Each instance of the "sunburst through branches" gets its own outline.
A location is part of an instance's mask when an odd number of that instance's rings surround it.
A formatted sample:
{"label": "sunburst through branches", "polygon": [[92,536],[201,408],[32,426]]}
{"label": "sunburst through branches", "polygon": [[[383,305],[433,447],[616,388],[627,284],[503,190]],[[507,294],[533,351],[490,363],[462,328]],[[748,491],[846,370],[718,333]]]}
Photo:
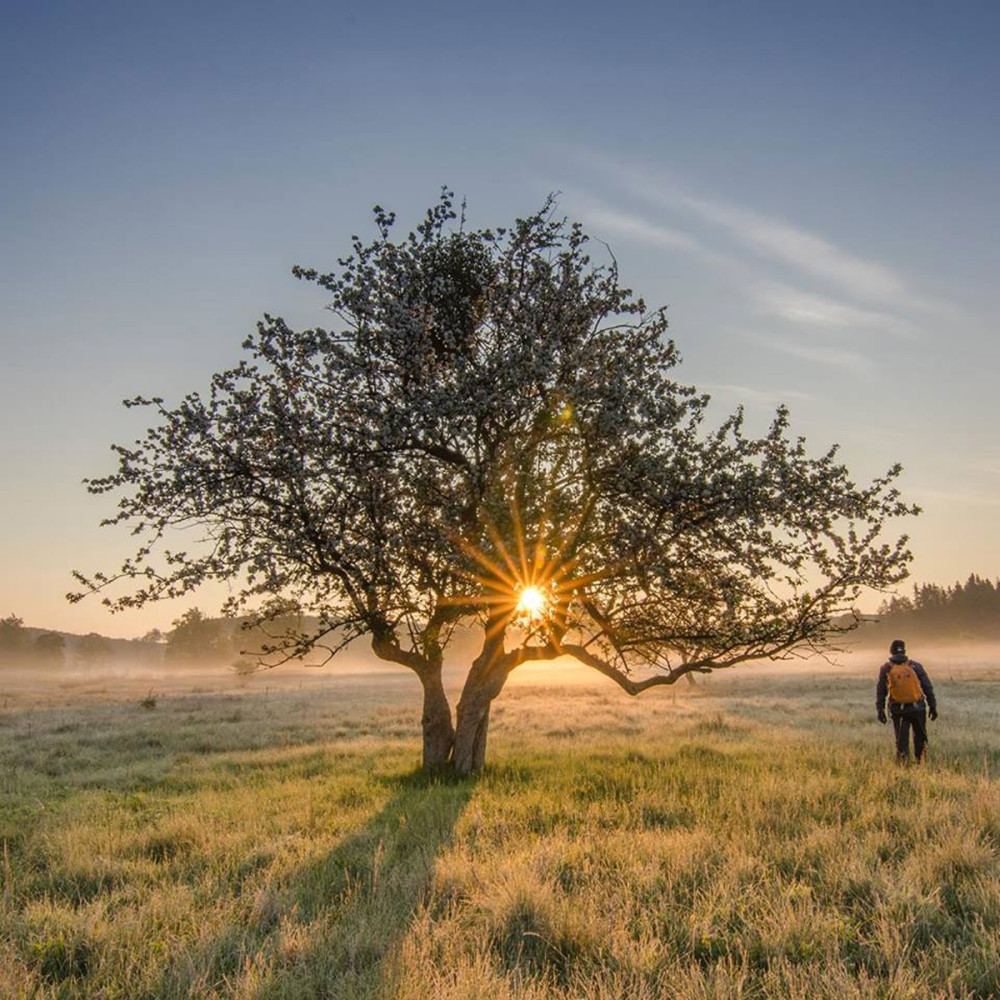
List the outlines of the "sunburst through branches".
{"label": "sunburst through branches", "polygon": [[509,625],[514,625],[558,645],[568,625],[571,602],[584,597],[587,585],[609,575],[609,571],[576,575],[577,559],[573,552],[576,541],[576,530],[563,532],[560,538],[547,537],[546,524],[537,524],[533,530],[534,544],[530,541],[516,507],[512,504],[507,532],[501,532],[490,518],[485,523],[490,542],[489,551],[466,540],[456,539],[461,548],[477,563],[481,571],[466,574],[474,589],[468,594],[451,596],[445,603],[483,608],[489,620],[486,631],[491,635],[499,634]]}

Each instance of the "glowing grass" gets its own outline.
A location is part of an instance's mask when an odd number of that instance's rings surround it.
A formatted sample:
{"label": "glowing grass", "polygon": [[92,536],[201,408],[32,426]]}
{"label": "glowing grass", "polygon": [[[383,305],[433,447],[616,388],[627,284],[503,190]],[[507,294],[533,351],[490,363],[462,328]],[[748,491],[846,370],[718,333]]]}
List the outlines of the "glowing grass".
{"label": "glowing grass", "polygon": [[494,764],[480,780],[434,784],[414,773],[419,729],[404,691],[363,714],[345,698],[345,683],[303,693],[161,696],[153,712],[133,700],[7,713],[0,729],[0,838],[4,843],[0,905],[0,996],[20,997],[463,998],[763,998],[988,997],[1000,994],[1000,787],[992,776],[1000,763],[996,677],[966,683],[935,677],[949,725],[932,730],[932,765],[923,771],[892,768],[888,734],[871,719],[869,680],[800,677],[725,681],[628,704],[599,686],[581,686],[571,702],[551,688],[515,684],[498,705]]}

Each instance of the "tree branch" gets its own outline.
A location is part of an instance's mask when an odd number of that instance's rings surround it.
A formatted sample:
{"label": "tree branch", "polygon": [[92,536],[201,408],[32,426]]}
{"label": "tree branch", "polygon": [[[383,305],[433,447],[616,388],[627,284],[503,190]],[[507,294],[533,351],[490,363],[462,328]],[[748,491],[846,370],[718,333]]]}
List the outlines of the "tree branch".
{"label": "tree branch", "polygon": [[611,679],[630,695],[635,696],[652,687],[673,684],[681,677],[690,672],[707,673],[712,672],[712,666],[701,662],[692,662],[680,665],[667,673],[655,675],[640,681],[636,681],[610,663],[581,646],[572,644],[565,644],[560,647],[561,654],[572,656],[582,663],[598,671]]}
{"label": "tree branch", "polygon": [[372,634],[372,649],[379,658],[390,662],[394,662],[407,667],[415,672],[418,676],[422,676],[430,667],[430,663],[423,657],[412,651],[403,649],[392,633],[381,631]]}

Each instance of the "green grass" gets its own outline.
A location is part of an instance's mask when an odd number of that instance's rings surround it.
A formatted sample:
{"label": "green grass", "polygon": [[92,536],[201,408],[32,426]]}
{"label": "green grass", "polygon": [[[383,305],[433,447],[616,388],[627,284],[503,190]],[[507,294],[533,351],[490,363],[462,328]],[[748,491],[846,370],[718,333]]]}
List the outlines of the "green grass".
{"label": "green grass", "polygon": [[922,769],[894,768],[889,733],[871,718],[872,679],[826,670],[779,679],[748,674],[633,702],[606,686],[534,682],[512,686],[496,705],[490,768],[478,781],[430,782],[416,772],[417,708],[408,681],[333,680],[304,692],[161,693],[144,708],[145,685],[129,699],[21,705],[0,714],[0,997],[81,998],[504,998],[986,998],[1000,995],[1000,733],[996,725],[1000,680],[990,671],[954,678],[937,673],[943,720],[931,729],[931,765]]}

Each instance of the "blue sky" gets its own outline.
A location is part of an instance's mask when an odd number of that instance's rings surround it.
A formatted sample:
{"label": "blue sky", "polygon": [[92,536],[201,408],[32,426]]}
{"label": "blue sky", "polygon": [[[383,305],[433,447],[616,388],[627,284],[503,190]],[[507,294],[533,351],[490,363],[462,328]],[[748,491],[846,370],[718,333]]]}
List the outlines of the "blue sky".
{"label": "blue sky", "polygon": [[669,311],[685,360],[682,377],[714,392],[719,414],[741,401],[760,427],[780,400],[817,450],[837,440],[860,477],[903,461],[905,491],[926,509],[911,525],[917,579],[947,581],[970,572],[1000,575],[1000,442],[997,414],[1000,129],[1000,7],[992,3],[442,4],[127,4],[4,3],[0,50],[3,156],[0,171],[0,390],[3,551],[0,615],[15,611],[31,623],[128,635],[168,623],[180,609],[162,606],[111,621],[96,604],[66,605],[70,568],[104,566],[125,541],[96,526],[108,502],[86,496],[79,480],[111,468],[110,444],[142,430],[119,400],[141,392],[177,398],[236,357],[244,334],[265,310],[306,326],[326,321],[322,297],[289,276],[293,263],[330,267],[353,232],[369,233],[371,204],[391,206],[408,226],[446,183],[468,198],[472,224],[502,224],[559,190],[561,207],[613,247],[626,282]]}

